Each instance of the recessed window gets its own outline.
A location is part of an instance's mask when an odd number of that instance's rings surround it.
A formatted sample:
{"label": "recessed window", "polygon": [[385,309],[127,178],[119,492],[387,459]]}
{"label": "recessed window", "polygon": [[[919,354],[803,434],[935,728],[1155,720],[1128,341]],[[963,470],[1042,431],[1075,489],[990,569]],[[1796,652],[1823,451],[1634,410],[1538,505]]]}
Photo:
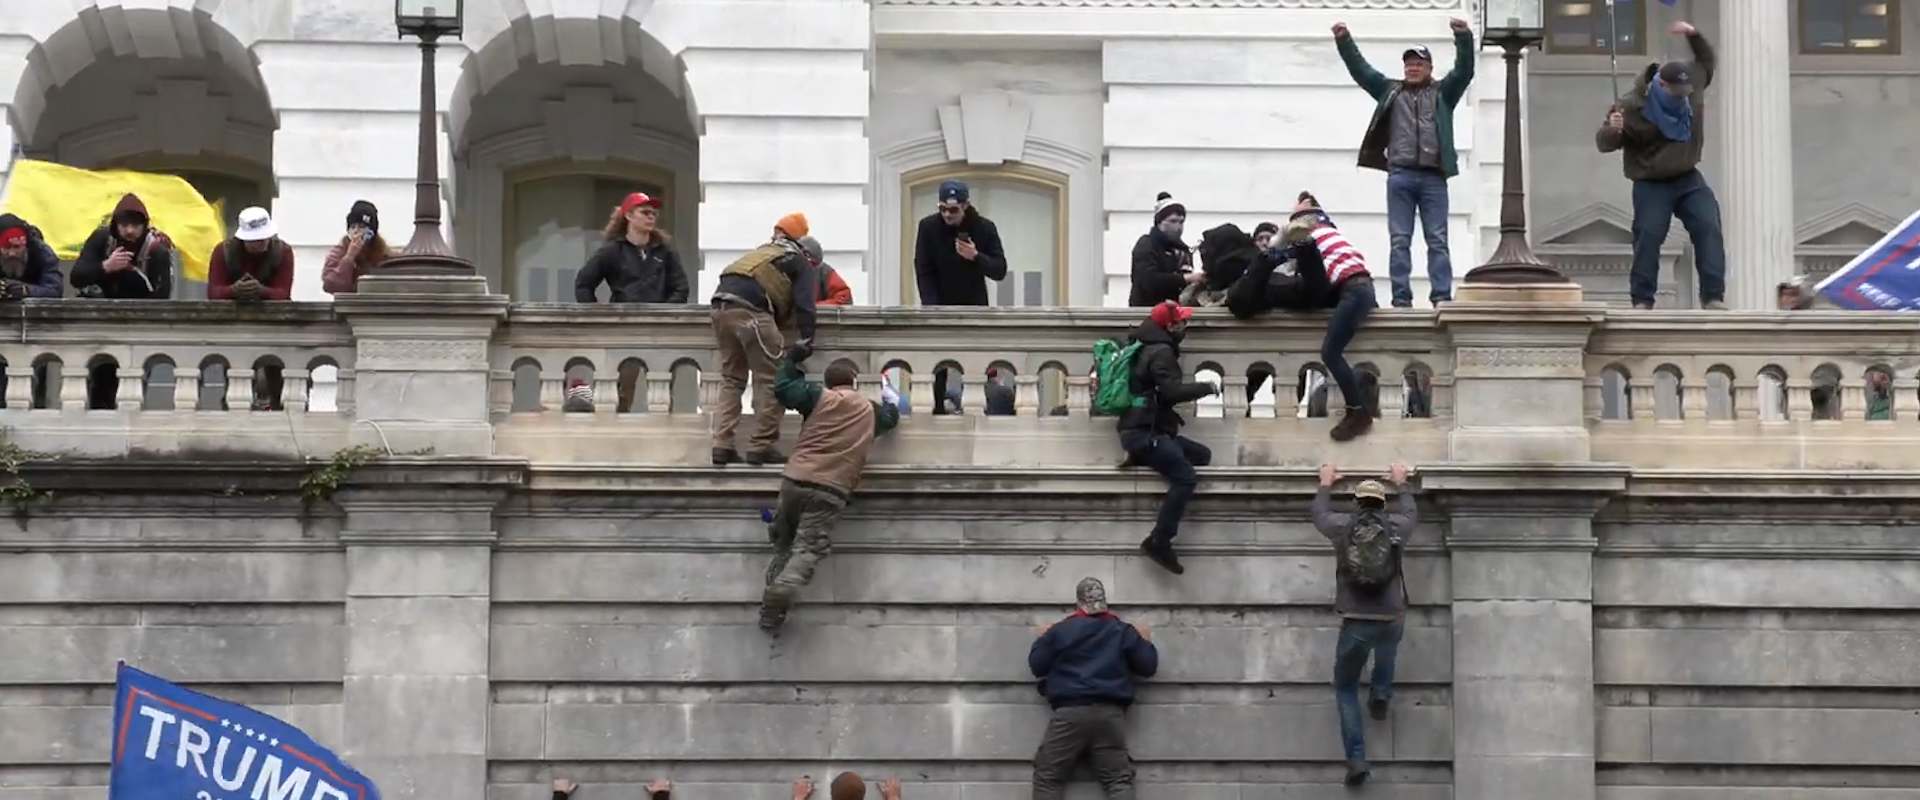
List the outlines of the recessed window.
{"label": "recessed window", "polygon": [[937,212],[936,190],[945,179],[960,179],[969,185],[971,205],[996,226],[1007,256],[1008,272],[1004,281],[987,281],[991,306],[1051,306],[1067,304],[1065,276],[1067,255],[1065,241],[1066,177],[1043,169],[1021,166],[982,170],[957,164],[918,171],[905,177],[903,228],[902,300],[918,304],[913,255],[920,220]]}
{"label": "recessed window", "polygon": [[[509,177],[510,192],[505,217],[506,286],[510,287],[512,299],[523,302],[574,302],[574,276],[603,244],[610,215],[628,194],[637,191],[667,200],[660,216],[659,229],[672,232],[676,207],[666,187],[669,177],[610,167],[605,171],[571,162],[522,171]],[[608,287],[602,285],[597,292],[601,302],[607,300]]]}
{"label": "recessed window", "polygon": [[1800,28],[1801,52],[1809,54],[1899,54],[1899,16],[1901,0],[1800,0]]}
{"label": "recessed window", "polygon": [[1645,53],[1646,16],[1643,0],[1616,0],[1610,3],[1606,0],[1550,0],[1548,6],[1546,46],[1549,52],[1560,54],[1606,54],[1614,51],[1612,43],[1617,42],[1617,53],[1640,55]]}

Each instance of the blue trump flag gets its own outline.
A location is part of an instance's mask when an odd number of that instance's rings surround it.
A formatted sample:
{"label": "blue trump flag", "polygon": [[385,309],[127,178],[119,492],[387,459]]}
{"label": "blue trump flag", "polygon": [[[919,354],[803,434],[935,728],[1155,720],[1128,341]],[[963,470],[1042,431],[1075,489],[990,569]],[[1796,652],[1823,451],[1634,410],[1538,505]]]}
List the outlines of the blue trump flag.
{"label": "blue trump flag", "polygon": [[1878,242],[1817,285],[1816,291],[1838,307],[1859,310],[1920,310],[1920,212],[1916,212]]}
{"label": "blue trump flag", "polygon": [[264,713],[189,690],[121,663],[119,667],[115,704],[109,800],[380,800],[374,784],[296,728]]}

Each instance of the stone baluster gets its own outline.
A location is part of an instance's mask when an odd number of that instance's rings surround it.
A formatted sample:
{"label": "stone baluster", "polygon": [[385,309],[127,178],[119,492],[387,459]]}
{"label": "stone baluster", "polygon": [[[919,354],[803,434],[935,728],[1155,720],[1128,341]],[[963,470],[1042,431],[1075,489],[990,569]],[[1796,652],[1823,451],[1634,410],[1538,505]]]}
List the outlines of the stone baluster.
{"label": "stone baluster", "polygon": [[542,412],[556,413],[562,410],[564,403],[564,398],[566,377],[564,373],[551,373],[543,372],[539,379],[539,401]]}
{"label": "stone baluster", "polygon": [[1385,419],[1398,419],[1405,417],[1405,406],[1406,386],[1404,377],[1383,377],[1380,386],[1380,409],[1381,417]]}
{"label": "stone baluster", "polygon": [[1812,384],[1810,380],[1804,378],[1790,377],[1787,382],[1787,419],[1804,421],[1812,419],[1813,406],[1812,397]]}
{"label": "stone baluster", "polygon": [[1889,419],[1896,421],[1900,419],[1902,406],[1902,397],[1911,402],[1920,391],[1920,380],[1900,376],[1896,374],[1890,383],[1891,398]]}
{"label": "stone baluster", "polygon": [[702,412],[709,412],[718,407],[722,395],[725,390],[721,376],[716,372],[702,371],[698,379],[701,390],[699,407]]}
{"label": "stone baluster", "polygon": [[356,370],[344,367],[337,369],[337,382],[335,402],[337,413],[351,419],[356,413]]}
{"label": "stone baluster", "polygon": [[1629,407],[1629,418],[1635,420],[1657,420],[1656,412],[1657,406],[1655,394],[1656,385],[1651,375],[1646,378],[1629,381],[1627,395]]}
{"label": "stone baluster", "polygon": [[1431,380],[1432,391],[1431,406],[1432,416],[1436,418],[1451,418],[1455,417],[1454,396],[1455,378],[1451,375],[1435,375]]}
{"label": "stone baluster", "polygon": [[1092,398],[1092,377],[1084,375],[1070,375],[1065,378],[1066,394],[1066,404],[1070,418],[1083,419],[1090,417]]}
{"label": "stone baluster", "polygon": [[1708,388],[1702,377],[1683,380],[1680,385],[1680,403],[1681,419],[1700,420],[1707,420]]}
{"label": "stone baluster", "polygon": [[1733,419],[1738,420],[1761,420],[1760,392],[1761,388],[1757,378],[1736,378],[1732,382],[1732,393]]}
{"label": "stone baluster", "polygon": [[1052,409],[1041,409],[1039,401],[1039,388],[1041,377],[1035,374],[1014,375],[1015,407],[1015,415],[1023,417],[1042,416]]}
{"label": "stone baluster", "polygon": [[84,367],[84,362],[74,363],[62,360],[57,370],[50,364],[47,371],[49,383],[57,380],[60,389],[59,400],[59,408],[64,412],[84,412],[87,408],[89,399],[88,392],[88,370]]}
{"label": "stone baluster", "polygon": [[672,371],[649,371],[645,374],[644,379],[647,388],[645,410],[648,414],[668,414],[672,410],[673,380]]}
{"label": "stone baluster", "polygon": [[1247,415],[1248,405],[1246,394],[1248,379],[1242,375],[1230,375],[1222,378],[1222,395],[1216,399],[1222,404],[1223,417],[1229,419],[1241,419]]}
{"label": "stone baluster", "polygon": [[173,407],[175,411],[190,412],[197,410],[201,384],[201,372],[198,368],[184,367],[176,367],[173,391]]}
{"label": "stone baluster", "polygon": [[985,415],[985,392],[986,378],[983,372],[978,371],[970,374],[962,375],[956,372],[949,375],[949,383],[958,380],[962,381],[962,406],[965,413],[980,415]]}
{"label": "stone baluster", "polygon": [[593,406],[595,415],[611,415],[617,412],[619,399],[618,374],[617,370],[603,374],[597,370],[591,383],[593,390]]}
{"label": "stone baluster", "polygon": [[117,409],[125,411],[138,411],[144,407],[144,370],[139,367],[120,366],[115,373],[118,379],[115,400]]}
{"label": "stone baluster", "polygon": [[863,372],[855,377],[855,386],[858,393],[869,400],[875,402],[882,402],[881,394],[882,380],[878,373],[871,373]]}
{"label": "stone baluster", "polygon": [[31,365],[17,365],[10,363],[5,367],[8,380],[5,396],[5,407],[10,410],[19,409],[31,409],[33,404],[33,377],[34,371]]}
{"label": "stone baluster", "polygon": [[253,395],[253,379],[256,372],[249,368],[230,367],[227,371],[225,389],[226,408],[230,411],[246,411],[251,408]]}
{"label": "stone baluster", "polygon": [[512,370],[490,369],[488,375],[488,405],[490,418],[503,418],[512,413],[514,374]]}
{"label": "stone baluster", "polygon": [[1583,388],[1583,402],[1585,418],[1589,423],[1605,419],[1605,383],[1604,378],[1598,375],[1589,375],[1584,379]]}
{"label": "stone baluster", "polygon": [[908,389],[909,405],[914,414],[931,414],[935,411],[933,373],[929,371],[924,373],[918,372],[906,372],[910,385]]}
{"label": "stone baluster", "polygon": [[310,370],[288,368],[283,371],[282,406],[289,412],[302,414],[307,413],[309,402]]}

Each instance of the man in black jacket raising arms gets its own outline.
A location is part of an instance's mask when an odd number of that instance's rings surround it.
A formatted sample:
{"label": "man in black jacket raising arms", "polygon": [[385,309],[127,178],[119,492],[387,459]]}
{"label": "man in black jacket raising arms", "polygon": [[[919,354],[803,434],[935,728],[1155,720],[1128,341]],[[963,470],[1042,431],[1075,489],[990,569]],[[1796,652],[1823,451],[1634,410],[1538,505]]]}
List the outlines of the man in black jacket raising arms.
{"label": "man in black jacket raising arms", "polygon": [[1125,623],[1109,611],[1104,584],[1089,576],[1076,585],[1076,612],[1043,632],[1030,649],[1029,666],[1054,712],[1035,757],[1032,800],[1060,800],[1079,757],[1087,754],[1109,800],[1134,800],[1134,772],[1125,739],[1124,714],[1133,701],[1135,678],[1150,678],[1157,672],[1159,655],[1145,628]]}
{"label": "man in black jacket raising arms", "polygon": [[1148,318],[1134,333],[1132,339],[1142,344],[1133,361],[1130,376],[1132,393],[1143,402],[1122,414],[1117,424],[1120,440],[1130,462],[1150,467],[1167,479],[1169,486],[1152,530],[1140,548],[1153,561],[1176,575],[1185,572],[1171,544],[1198,481],[1194,467],[1209,465],[1212,451],[1203,445],[1178,434],[1185,421],[1173,406],[1219,393],[1218,384],[1188,382],[1179,361],[1179,346],[1193,311],[1168,300],[1154,307]]}

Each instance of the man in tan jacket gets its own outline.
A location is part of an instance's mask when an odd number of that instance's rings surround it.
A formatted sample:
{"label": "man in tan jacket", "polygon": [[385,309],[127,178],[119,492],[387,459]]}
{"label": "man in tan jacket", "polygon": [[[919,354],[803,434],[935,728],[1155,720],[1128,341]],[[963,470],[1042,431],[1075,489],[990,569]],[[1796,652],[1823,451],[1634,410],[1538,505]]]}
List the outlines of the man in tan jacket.
{"label": "man in tan jacket", "polygon": [[830,553],[830,533],[858,484],[874,439],[894,428],[898,422],[897,400],[883,387],[883,402],[872,402],[855,391],[856,369],[841,361],[826,368],[824,385],[808,382],[800,365],[811,353],[804,343],[789,348],[780,364],[774,390],[783,405],[799,412],[804,419],[797,443],[785,468],[778,503],[767,533],[776,552],[768,568],[759,625],[766,631],[778,632],[796,595],[811,579],[818,562]]}

